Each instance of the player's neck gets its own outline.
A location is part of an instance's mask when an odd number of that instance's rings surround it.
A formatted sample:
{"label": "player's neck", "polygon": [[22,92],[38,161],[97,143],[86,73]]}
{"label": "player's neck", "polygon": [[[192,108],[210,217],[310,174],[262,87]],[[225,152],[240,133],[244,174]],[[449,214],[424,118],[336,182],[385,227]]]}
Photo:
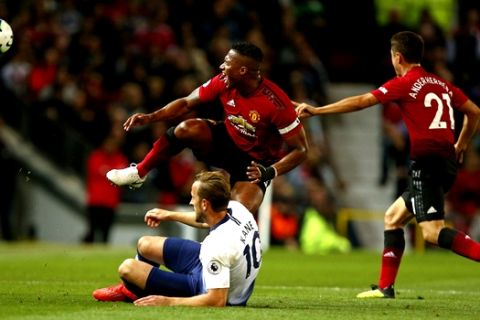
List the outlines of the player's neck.
{"label": "player's neck", "polygon": [[260,85],[260,84],[262,81],[262,77],[260,76],[257,77],[259,78],[248,80],[250,81],[246,81],[244,85],[238,87],[238,90],[242,96],[248,96],[257,90]]}
{"label": "player's neck", "polygon": [[217,212],[213,212],[213,211],[209,214],[208,214],[206,223],[211,227],[209,228],[213,228],[219,224],[226,218],[227,214],[227,210],[222,210],[224,211]]}
{"label": "player's neck", "polygon": [[409,64],[404,67],[401,76],[404,76],[406,74],[412,69],[416,67],[420,67],[421,66],[418,62],[417,64]]}

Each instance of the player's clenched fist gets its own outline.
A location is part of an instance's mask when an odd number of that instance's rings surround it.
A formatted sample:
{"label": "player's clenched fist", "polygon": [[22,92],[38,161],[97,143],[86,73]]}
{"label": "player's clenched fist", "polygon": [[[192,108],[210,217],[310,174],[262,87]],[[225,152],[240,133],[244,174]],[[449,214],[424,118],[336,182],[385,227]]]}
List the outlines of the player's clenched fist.
{"label": "player's clenched fist", "polygon": [[166,221],[169,213],[169,211],[157,208],[156,208],[149,210],[145,215],[144,220],[148,227],[155,228],[159,226],[161,222]]}

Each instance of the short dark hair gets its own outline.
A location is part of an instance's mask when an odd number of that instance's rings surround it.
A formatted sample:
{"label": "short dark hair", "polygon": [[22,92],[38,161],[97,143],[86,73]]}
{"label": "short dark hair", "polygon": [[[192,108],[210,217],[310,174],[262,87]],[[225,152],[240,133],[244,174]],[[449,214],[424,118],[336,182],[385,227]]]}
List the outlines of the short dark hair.
{"label": "short dark hair", "polygon": [[195,177],[195,181],[201,182],[198,186],[197,192],[200,199],[206,199],[211,203],[212,209],[218,212],[227,209],[231,196],[231,190],[230,186],[229,179],[226,175],[219,171],[205,171],[198,173]]}
{"label": "short dark hair", "polygon": [[243,41],[239,42],[237,42],[232,45],[232,49],[242,55],[253,59],[259,63],[261,63],[263,59],[263,53],[261,49],[255,45],[251,43]]}
{"label": "short dark hair", "polygon": [[423,39],[419,34],[409,31],[404,31],[396,33],[392,36],[391,41],[391,50],[402,54],[405,60],[409,63],[420,63],[423,57],[424,49],[424,43]]}

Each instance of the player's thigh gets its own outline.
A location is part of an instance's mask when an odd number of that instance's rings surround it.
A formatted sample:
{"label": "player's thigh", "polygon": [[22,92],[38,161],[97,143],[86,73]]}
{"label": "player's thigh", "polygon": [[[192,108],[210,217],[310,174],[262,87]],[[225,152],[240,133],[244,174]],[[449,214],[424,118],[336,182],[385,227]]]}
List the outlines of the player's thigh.
{"label": "player's thigh", "polygon": [[212,132],[209,120],[205,119],[195,118],[193,119],[188,119],[183,121],[177,125],[174,131],[175,136],[185,144],[192,148],[196,149],[200,147],[209,146],[212,142]]}
{"label": "player's thigh", "polygon": [[188,274],[202,266],[199,258],[201,246],[200,242],[174,237],[168,237],[165,241],[163,252],[164,263],[167,268],[177,273]]}
{"label": "player's thigh", "polygon": [[158,236],[143,236],[138,240],[137,245],[137,250],[140,255],[145,258],[151,261],[155,262],[159,264],[164,264],[164,257],[163,259],[164,252],[164,243],[167,238]]}
{"label": "player's thigh", "polygon": [[246,181],[237,181],[234,185],[231,191],[231,199],[238,201],[244,205],[251,213],[256,213],[260,206],[263,200],[264,192],[260,186],[256,184]]}

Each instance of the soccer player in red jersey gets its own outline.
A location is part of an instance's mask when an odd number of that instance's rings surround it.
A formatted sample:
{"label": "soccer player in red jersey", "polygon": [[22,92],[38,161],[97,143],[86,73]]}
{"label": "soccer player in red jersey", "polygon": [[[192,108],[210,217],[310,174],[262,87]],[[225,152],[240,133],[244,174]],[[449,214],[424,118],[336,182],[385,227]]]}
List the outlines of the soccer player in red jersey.
{"label": "soccer player in red jersey", "polygon": [[[421,228],[423,236],[427,242],[449,250],[475,261],[480,261],[480,244],[474,241],[467,235],[459,231],[446,227],[444,217],[444,195],[455,180],[457,168],[457,162],[461,162],[468,143],[475,132],[480,118],[480,108],[467,98],[461,90],[436,75],[426,72],[420,64],[423,54],[424,46],[423,39],[416,33],[405,31],[394,34],[391,40],[391,60],[397,76],[371,92],[356,96],[349,97],[328,105],[316,108],[305,103],[295,103],[297,114],[302,118],[317,115],[352,112],[379,104],[394,102],[399,106],[408,130],[411,143],[410,150],[409,187],[387,210],[384,219],[384,248],[379,283],[370,290],[357,294],[358,298],[395,298],[394,284],[405,247],[405,241],[403,228],[414,216]],[[464,114],[463,126],[457,140],[454,135],[455,123],[453,114],[454,109]]]}
{"label": "soccer player in red jersey", "polygon": [[149,114],[137,113],[128,118],[124,124],[124,129],[128,131],[134,127],[157,121],[172,121],[183,117],[197,108],[206,107],[215,100],[220,100],[224,110],[224,121],[216,122],[208,119],[190,118],[169,129],[165,135],[155,142],[153,148],[138,165],[118,170],[112,170],[107,173],[108,180],[117,185],[140,186],[148,173],[161,161],[176,154],[185,148],[190,148],[198,159],[211,166],[223,169],[229,173],[232,186],[232,199],[241,202],[252,212],[256,212],[262,201],[265,190],[270,180],[293,169],[307,157],[308,145],[305,133],[289,97],[276,84],[261,76],[260,67],[263,56],[261,49],[251,43],[241,42],[232,46],[220,67],[221,72],[185,97],[174,100],[162,108]]}

